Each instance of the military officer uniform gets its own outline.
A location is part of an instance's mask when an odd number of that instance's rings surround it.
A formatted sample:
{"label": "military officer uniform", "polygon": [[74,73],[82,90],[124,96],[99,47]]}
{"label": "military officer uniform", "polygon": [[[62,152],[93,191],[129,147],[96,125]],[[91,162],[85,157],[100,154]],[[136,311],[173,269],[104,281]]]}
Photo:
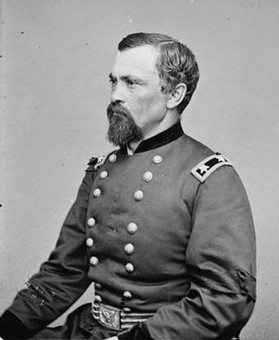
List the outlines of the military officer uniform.
{"label": "military officer uniform", "polygon": [[[180,122],[165,131],[141,142],[133,155],[129,155],[126,148],[120,148],[102,159],[93,158],[90,162],[76,199],[65,220],[56,246],[49,258],[41,267],[39,272],[29,279],[26,289],[19,292],[13,303],[0,319],[0,334],[5,338],[26,337],[32,336],[36,339],[103,339],[117,334],[120,339],[226,339],[237,337],[251,315],[255,301],[255,237],[250,207],[245,190],[235,170],[224,156],[217,154],[202,144],[183,133]],[[47,325],[61,315],[86,289],[93,281],[95,285],[94,303],[82,306],[70,315],[65,325],[54,329],[44,329]]]}

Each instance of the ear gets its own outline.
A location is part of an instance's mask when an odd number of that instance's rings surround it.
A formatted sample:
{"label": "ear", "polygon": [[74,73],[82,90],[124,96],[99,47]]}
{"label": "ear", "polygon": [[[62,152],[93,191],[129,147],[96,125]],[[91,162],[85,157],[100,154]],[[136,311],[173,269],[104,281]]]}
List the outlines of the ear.
{"label": "ear", "polygon": [[185,96],[187,91],[187,87],[186,84],[182,83],[181,83],[176,86],[176,87],[169,95],[169,97],[167,103],[167,108],[169,109],[173,109],[175,108],[181,103]]}

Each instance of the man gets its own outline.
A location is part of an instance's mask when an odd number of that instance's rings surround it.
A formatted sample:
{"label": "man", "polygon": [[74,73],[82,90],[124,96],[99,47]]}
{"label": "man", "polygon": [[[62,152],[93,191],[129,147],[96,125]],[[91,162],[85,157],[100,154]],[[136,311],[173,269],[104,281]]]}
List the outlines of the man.
{"label": "man", "polygon": [[[39,272],[30,278],[25,289],[19,292],[13,303],[3,315],[0,322],[1,336],[5,339],[27,338],[40,339],[154,339],[232,339],[237,337],[251,315],[255,301],[255,240],[253,223],[247,196],[238,175],[227,159],[183,133],[180,123],[181,114],[189,102],[198,82],[199,72],[195,57],[187,47],[171,37],[159,34],[138,33],[129,35],[119,43],[117,55],[110,76],[112,91],[107,113],[109,121],[108,140],[119,148],[103,158],[91,159],[75,202],[65,220],[56,246],[49,258],[41,267]],[[65,311],[86,289],[92,282],[96,283],[94,303],[83,305],[70,314],[65,325],[53,329],[45,327]]]}

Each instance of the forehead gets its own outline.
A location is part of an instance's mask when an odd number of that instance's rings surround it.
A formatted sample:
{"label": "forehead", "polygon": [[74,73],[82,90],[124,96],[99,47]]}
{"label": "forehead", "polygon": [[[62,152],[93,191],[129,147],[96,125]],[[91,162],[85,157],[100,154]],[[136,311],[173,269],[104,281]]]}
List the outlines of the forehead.
{"label": "forehead", "polygon": [[117,52],[112,70],[113,75],[120,76],[132,75],[143,76],[150,76],[159,75],[156,67],[156,63],[159,53],[153,46],[146,45],[141,46]]}

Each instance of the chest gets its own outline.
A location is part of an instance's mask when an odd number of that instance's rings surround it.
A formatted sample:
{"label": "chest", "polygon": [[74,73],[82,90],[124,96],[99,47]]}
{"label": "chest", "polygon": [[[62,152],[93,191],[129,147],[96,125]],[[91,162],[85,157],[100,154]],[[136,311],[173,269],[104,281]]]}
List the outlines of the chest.
{"label": "chest", "polygon": [[185,182],[187,182],[187,170],[182,162],[166,153],[149,152],[143,155],[135,156],[119,156],[109,158],[99,170],[94,181],[89,201],[88,214],[88,219],[94,219],[95,224],[87,229],[88,237],[94,238],[94,245],[91,249],[91,253],[104,260],[108,258],[113,259],[118,263],[126,260],[127,253],[131,252],[137,269],[147,260],[151,272],[158,273],[158,265],[166,272],[173,270],[166,267],[168,263],[181,263],[181,268],[185,267],[185,254],[191,229],[191,212],[185,194]]}

